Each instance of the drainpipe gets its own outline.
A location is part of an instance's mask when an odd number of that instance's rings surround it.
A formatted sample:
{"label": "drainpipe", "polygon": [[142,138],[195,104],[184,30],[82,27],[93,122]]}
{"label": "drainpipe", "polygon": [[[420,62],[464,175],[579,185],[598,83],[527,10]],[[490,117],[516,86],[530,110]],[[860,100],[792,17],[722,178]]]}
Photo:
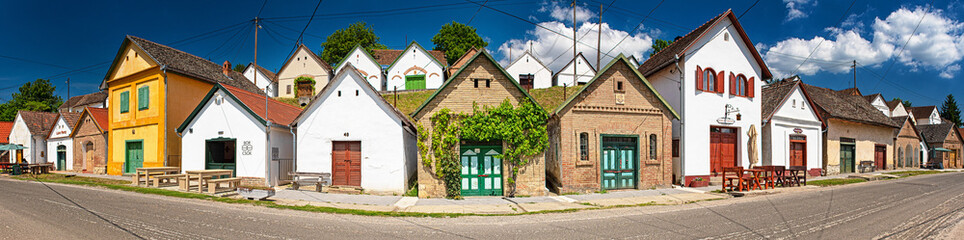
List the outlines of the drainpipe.
{"label": "drainpipe", "polygon": [[679,145],[678,143],[679,150],[678,148],[680,163],[680,176],[681,180],[680,182],[683,187],[686,184],[683,182],[685,173],[684,165],[685,161],[685,128],[684,122],[685,116],[684,105],[685,96],[683,87],[683,83],[685,79],[683,72],[683,70],[680,66],[679,62],[680,58],[679,54],[675,54],[674,57],[675,61],[674,63],[678,72],[679,76],[679,101],[680,101],[678,113],[680,117],[679,120],[680,124]]}
{"label": "drainpipe", "polygon": [[296,165],[297,159],[297,154],[296,149],[297,151],[297,146],[296,141],[297,141],[294,129],[294,124],[290,125],[289,126],[289,132],[291,133],[292,139],[292,151],[293,149],[292,158],[292,170],[293,172],[297,172],[296,168],[297,164]]}
{"label": "drainpipe", "polygon": [[[169,98],[165,95],[164,108],[164,114],[165,118],[164,123],[164,135],[165,133],[164,142],[164,156],[163,163],[164,161],[164,166],[168,166],[169,162],[169,149],[167,145],[168,143],[166,135],[168,131],[168,127],[169,123],[167,118],[168,114],[168,104]],[[168,96],[168,76],[166,71],[167,69],[167,65],[162,65],[161,68],[164,80],[164,94]],[[179,168],[182,166],[178,166]]]}
{"label": "drainpipe", "polygon": [[271,150],[270,142],[271,122],[267,118],[267,114],[265,117],[266,122],[265,127],[265,138],[266,152],[264,153],[265,157],[265,180],[266,186],[272,186],[270,183],[270,173],[271,157],[270,148]]}

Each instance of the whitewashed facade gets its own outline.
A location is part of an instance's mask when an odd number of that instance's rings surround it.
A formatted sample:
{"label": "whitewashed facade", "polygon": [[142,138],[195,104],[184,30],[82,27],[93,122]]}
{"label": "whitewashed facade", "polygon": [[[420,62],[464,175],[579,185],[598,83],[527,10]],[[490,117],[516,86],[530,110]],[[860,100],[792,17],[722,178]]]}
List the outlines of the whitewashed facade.
{"label": "whitewashed facade", "polygon": [[335,67],[335,72],[336,74],[349,64],[355,68],[364,79],[374,88],[380,91],[385,90],[384,82],[384,75],[381,67],[378,63],[365,49],[358,45]]}
{"label": "whitewashed facade", "polygon": [[[21,110],[16,117],[8,139],[10,144],[24,146],[26,149],[21,150],[23,159],[25,163],[35,164],[38,163],[46,163],[47,156],[46,151],[46,141],[47,137],[44,133],[40,132],[33,133],[27,125],[22,115],[23,113]],[[17,155],[15,150],[10,152],[10,162],[16,162]]]}
{"label": "whitewashed facade", "polygon": [[[50,154],[51,162],[55,164],[55,169],[62,170],[73,170],[73,141],[70,137],[74,123],[70,123],[62,113],[57,119],[55,125],[51,130],[46,142],[46,152]],[[64,166],[60,165],[60,155],[59,149],[64,149]]]}
{"label": "whitewashed facade", "polygon": [[353,67],[347,67],[335,76],[330,85],[323,90],[305,109],[293,123],[296,133],[297,143],[296,170],[300,172],[312,172],[333,173],[333,142],[360,142],[361,177],[359,186],[367,192],[404,193],[410,180],[414,179],[417,162],[416,130],[408,119],[380,96]]}
{"label": "whitewashed facade", "polygon": [[242,72],[245,77],[263,91],[270,97],[277,97],[278,95],[277,88],[274,84],[275,78],[273,80],[274,74],[269,74],[262,71],[252,63],[249,63]]}
{"label": "whitewashed facade", "polygon": [[582,54],[583,53],[578,53],[575,58],[568,63],[561,69],[553,75],[554,86],[572,86],[584,84],[590,81],[596,75],[596,70]]}
{"label": "whitewashed facade", "polygon": [[[749,133],[752,127],[758,134],[755,143],[758,147],[755,154],[762,157],[760,152],[761,140],[761,88],[764,80],[772,77],[767,67],[746,35],[730,10],[709,22],[709,26],[700,31],[693,31],[641,64],[640,71],[675,109],[681,113],[682,120],[673,120],[673,137],[678,143],[678,161],[674,161],[674,173],[676,180],[686,184],[697,178],[710,179],[712,158],[733,161],[730,165],[750,167]],[[712,137],[722,134],[735,139],[735,149],[725,146],[733,151],[731,156],[713,146]],[[741,93],[731,89],[733,78],[745,79],[745,91]],[[721,81],[701,81],[718,79],[721,74]]]}
{"label": "whitewashed facade", "polygon": [[393,90],[396,86],[398,90],[416,90],[406,88],[406,78],[410,78],[414,76],[424,75],[424,89],[437,89],[445,81],[444,70],[445,65],[437,60],[420,45],[414,41],[405,48],[403,53],[396,58],[392,64],[387,67],[385,76],[386,80],[386,90]]}
{"label": "whitewashed facade", "polygon": [[762,94],[779,94],[784,95],[779,97],[769,95],[765,98],[775,100],[776,106],[768,116],[764,116],[763,122],[762,141],[762,165],[791,166],[804,166],[808,169],[822,168],[822,141],[823,123],[811,102],[809,97],[800,86],[798,81],[791,82],[779,82],[763,88],[784,88],[779,90],[766,89],[762,90]]}
{"label": "whitewashed facade", "polygon": [[552,87],[552,71],[528,51],[525,51],[523,55],[511,62],[505,69],[518,83],[523,75],[532,75],[533,79],[532,88],[539,89]]}

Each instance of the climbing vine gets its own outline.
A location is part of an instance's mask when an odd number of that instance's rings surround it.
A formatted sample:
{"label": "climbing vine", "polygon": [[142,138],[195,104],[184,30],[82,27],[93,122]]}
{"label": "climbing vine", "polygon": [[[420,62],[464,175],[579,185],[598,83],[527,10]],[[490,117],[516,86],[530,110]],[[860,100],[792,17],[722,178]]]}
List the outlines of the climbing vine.
{"label": "climbing vine", "polygon": [[496,107],[480,106],[474,105],[472,115],[454,114],[448,109],[443,109],[431,116],[431,123],[433,127],[430,143],[426,143],[429,139],[423,128],[419,128],[420,134],[418,144],[424,164],[430,167],[434,160],[436,175],[445,183],[447,196],[451,198],[459,198],[461,187],[461,164],[459,160],[458,144],[460,139],[476,141],[501,141],[503,145],[503,153],[497,156],[509,167],[510,172],[506,178],[509,189],[509,196],[514,196],[517,188],[516,180],[521,168],[529,164],[532,159],[544,151],[548,146],[548,139],[546,123],[548,119],[548,115],[534,103],[526,99],[520,102],[518,107],[514,107],[508,99]]}
{"label": "climbing vine", "polygon": [[298,77],[295,79],[295,83],[298,84],[305,82],[310,83],[311,88],[310,89],[311,93],[315,91],[315,86],[316,82],[313,78],[306,76],[300,76],[302,77]]}

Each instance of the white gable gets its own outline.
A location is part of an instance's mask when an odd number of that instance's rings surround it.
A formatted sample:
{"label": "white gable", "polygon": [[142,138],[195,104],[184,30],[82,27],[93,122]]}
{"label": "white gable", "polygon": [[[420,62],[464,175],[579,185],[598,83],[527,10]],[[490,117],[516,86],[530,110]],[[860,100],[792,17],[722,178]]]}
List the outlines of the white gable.
{"label": "white gable", "polygon": [[71,126],[66,122],[65,117],[64,119],[62,115],[60,116],[59,116],[54,127],[51,131],[49,138],[50,139],[60,138],[64,138],[68,137],[71,133],[71,128],[74,126]]}
{"label": "white gable", "polygon": [[378,90],[384,90],[382,84],[383,81],[382,70],[380,65],[372,59],[364,49],[360,47],[356,47],[353,51],[348,54],[340,65],[335,70],[336,74],[349,64],[356,68],[364,79],[374,88]]}
{"label": "white gable", "polygon": [[[219,89],[208,101],[199,103],[203,106],[182,132],[181,142],[182,148],[182,171],[206,169],[205,162],[206,151],[205,144],[208,139],[225,138],[235,139],[236,176],[243,177],[265,177],[265,150],[265,128],[257,119],[244,109],[243,105],[232,98],[223,90]],[[251,146],[250,152],[245,153],[241,150],[245,144]],[[271,141],[285,141],[282,139],[274,139]]]}
{"label": "white gable", "polygon": [[[587,83],[594,77],[596,73],[590,64],[583,55],[579,54],[575,61],[571,61],[558,72],[556,74],[556,86],[573,86],[580,83]],[[574,77],[578,82],[574,82]]]}
{"label": "white gable", "polygon": [[896,107],[891,111],[891,116],[893,117],[908,116],[909,114],[904,107],[902,103],[898,103]]}
{"label": "white gable", "polygon": [[[265,74],[257,69],[253,64],[249,64],[243,71],[243,75],[250,81],[254,83],[260,90],[265,90],[273,80],[268,78]],[[272,87],[268,93],[269,97],[277,97],[277,91],[276,87]]]}
{"label": "white gable", "polygon": [[783,103],[774,113],[774,118],[779,118],[794,121],[799,121],[818,122],[820,121],[816,114],[798,85],[797,84],[789,94],[789,98],[788,96]]}
{"label": "white gable", "polygon": [[891,115],[889,107],[887,106],[885,101],[879,96],[881,95],[877,95],[872,99],[871,104],[885,115],[890,117],[893,115]]}
{"label": "white gable", "polygon": [[441,86],[444,80],[443,66],[436,62],[433,56],[429,54],[421,47],[417,44],[413,43],[395,60],[394,64],[387,69],[386,82],[386,90],[393,90],[396,86],[398,90],[406,90],[405,80],[406,76],[419,75],[425,75],[425,89],[436,89]]}
{"label": "white gable", "polygon": [[931,124],[941,124],[942,122],[942,120],[940,116],[938,110],[937,112],[936,107],[932,112],[929,118],[930,125]]}
{"label": "white gable", "polygon": [[552,87],[552,73],[550,69],[545,66],[531,54],[526,52],[507,67],[505,69],[517,82],[520,75],[532,74],[534,78],[533,88],[538,89]]}

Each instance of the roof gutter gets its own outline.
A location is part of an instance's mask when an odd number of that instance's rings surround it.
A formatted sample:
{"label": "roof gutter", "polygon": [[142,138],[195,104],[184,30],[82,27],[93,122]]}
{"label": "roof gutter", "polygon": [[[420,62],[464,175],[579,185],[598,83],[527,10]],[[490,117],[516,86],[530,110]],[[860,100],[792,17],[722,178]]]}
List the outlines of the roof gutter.
{"label": "roof gutter", "polygon": [[[165,118],[164,123],[164,134],[166,135],[168,131],[168,125],[171,123],[166,119],[169,113],[169,109],[168,106],[169,98],[166,96],[164,98],[164,114]],[[167,95],[169,90],[168,84],[167,65],[163,65],[159,68],[161,69],[164,80],[164,94]],[[164,143],[164,166],[169,166],[169,160],[170,158],[167,138],[165,137]],[[180,137],[180,133],[176,133]]]}

